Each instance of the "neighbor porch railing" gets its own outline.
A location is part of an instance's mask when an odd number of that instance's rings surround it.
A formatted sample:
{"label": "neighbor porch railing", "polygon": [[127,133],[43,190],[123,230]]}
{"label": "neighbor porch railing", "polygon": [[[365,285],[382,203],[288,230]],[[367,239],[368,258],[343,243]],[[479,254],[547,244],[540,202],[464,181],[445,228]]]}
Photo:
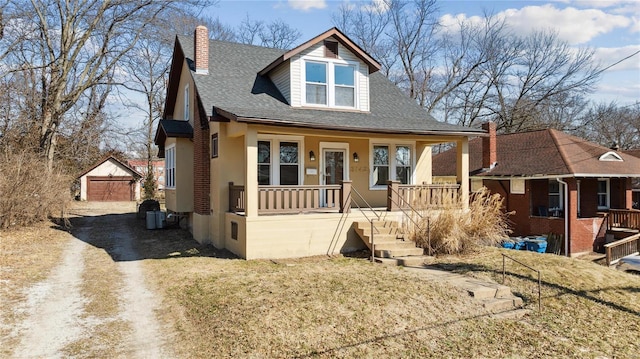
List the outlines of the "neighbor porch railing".
{"label": "neighbor porch railing", "polygon": [[[311,185],[289,186],[258,186],[258,214],[279,214],[307,212],[330,209],[336,209],[342,212],[345,210],[344,198],[346,198],[351,189],[351,183],[346,181],[341,185]],[[245,187],[229,182],[229,211],[235,213],[244,212],[246,208],[245,195]]]}
{"label": "neighbor porch railing", "polygon": [[626,238],[610,243],[604,245],[606,254],[606,260],[607,266],[617,263],[623,257],[640,253],[640,234],[636,234]]}
{"label": "neighbor porch railing", "polygon": [[441,208],[446,205],[452,205],[456,204],[460,186],[457,184],[433,184],[411,185],[403,185],[396,181],[389,181],[388,185],[387,202],[387,210],[391,211],[398,210],[398,206],[405,208],[413,207],[418,208]]}
{"label": "neighbor porch railing", "polygon": [[608,213],[607,224],[607,230],[611,230],[614,228],[640,229],[640,210],[615,209],[611,209]]}

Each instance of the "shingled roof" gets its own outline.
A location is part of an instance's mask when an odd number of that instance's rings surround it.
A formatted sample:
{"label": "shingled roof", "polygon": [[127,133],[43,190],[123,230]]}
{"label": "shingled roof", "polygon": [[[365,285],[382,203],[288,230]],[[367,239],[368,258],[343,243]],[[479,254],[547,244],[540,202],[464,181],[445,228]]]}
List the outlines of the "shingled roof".
{"label": "shingled roof", "polygon": [[[209,41],[209,75],[196,74],[193,66],[194,52],[194,38],[177,36],[176,53],[183,53],[190,67],[197,91],[207,116],[221,115],[227,119],[242,122],[324,129],[333,129],[400,134],[417,134],[474,135],[483,134],[481,130],[438,122],[416,103],[401,92],[398,88],[379,72],[371,73],[369,81],[370,91],[370,112],[323,110],[291,107],[267,75],[259,75],[260,72],[285,55],[288,51],[214,40]],[[324,34],[336,35],[330,30]]]}
{"label": "shingled roof", "polygon": [[[590,177],[598,176],[621,177],[640,177],[640,159],[631,155],[614,151],[610,149],[577,137],[552,129],[536,131],[501,135],[496,136],[497,164],[492,170],[482,170],[482,139],[478,138],[469,141],[469,170],[471,176],[492,177],[524,177],[567,176]],[[452,176],[456,174],[456,153],[455,148],[437,155],[433,159],[433,176]],[[620,157],[623,161],[607,160],[600,160],[600,157],[609,153]]]}

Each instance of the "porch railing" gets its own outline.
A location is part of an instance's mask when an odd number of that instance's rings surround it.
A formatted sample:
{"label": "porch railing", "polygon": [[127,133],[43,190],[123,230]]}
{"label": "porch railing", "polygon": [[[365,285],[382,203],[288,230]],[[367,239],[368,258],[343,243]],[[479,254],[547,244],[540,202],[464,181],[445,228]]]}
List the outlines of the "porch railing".
{"label": "porch railing", "polygon": [[396,181],[390,181],[388,184],[388,194],[387,211],[398,210],[398,206],[405,208],[411,207],[420,208],[441,208],[446,205],[451,205],[455,204],[458,196],[460,186],[457,184],[434,184],[412,185],[403,185]]}
{"label": "porch railing", "polygon": [[[350,191],[350,183],[346,183],[342,185],[311,185],[289,186],[258,186],[258,214],[273,214],[296,213],[315,211],[323,209],[337,209],[341,211],[345,210],[343,202],[344,192]],[[229,212],[243,212],[246,210],[245,193],[245,187],[236,185],[231,182],[229,184]]]}
{"label": "porch railing", "polygon": [[606,260],[607,266],[617,263],[623,257],[640,253],[640,233],[611,243],[609,243],[604,245],[606,254]]}
{"label": "porch railing", "polygon": [[638,210],[615,209],[611,209],[608,214],[607,223],[607,230],[611,230],[614,228],[619,228],[640,229],[640,211]]}

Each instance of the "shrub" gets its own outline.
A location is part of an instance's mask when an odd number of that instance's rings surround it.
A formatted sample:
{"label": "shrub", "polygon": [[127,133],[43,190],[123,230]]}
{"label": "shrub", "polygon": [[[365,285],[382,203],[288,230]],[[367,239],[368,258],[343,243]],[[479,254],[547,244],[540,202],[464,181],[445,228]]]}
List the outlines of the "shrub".
{"label": "shrub", "polygon": [[37,155],[28,151],[13,152],[6,150],[0,153],[0,211],[0,230],[16,226],[26,226],[47,219],[50,215],[63,213],[64,207],[70,200],[70,190],[71,178],[54,169],[48,173],[45,161]]}
{"label": "shrub", "polygon": [[419,226],[413,225],[410,231],[410,237],[430,254],[456,254],[465,253],[480,245],[494,245],[498,243],[510,234],[508,217],[510,213],[503,212],[503,198],[498,194],[491,194],[488,189],[484,188],[470,195],[469,210],[464,210],[459,195],[449,203],[442,203],[442,209],[434,210],[420,210],[421,217],[416,216]]}

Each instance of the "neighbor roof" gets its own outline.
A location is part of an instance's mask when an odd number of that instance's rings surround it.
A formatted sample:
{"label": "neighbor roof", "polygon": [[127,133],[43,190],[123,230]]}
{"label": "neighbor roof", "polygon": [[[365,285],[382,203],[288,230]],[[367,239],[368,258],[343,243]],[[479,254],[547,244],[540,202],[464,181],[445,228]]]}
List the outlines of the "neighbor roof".
{"label": "neighbor roof", "polygon": [[110,155],[95,163],[94,165],[77,176],[77,178],[80,178],[99,166],[108,161],[112,161],[122,166],[126,170],[130,172],[136,178],[141,178],[143,175],[130,166],[111,155]]}
{"label": "neighbor roof", "polygon": [[[577,176],[581,177],[598,176],[629,177],[640,176],[640,159],[599,145],[554,129],[547,129],[538,131],[500,135],[496,135],[497,164],[493,169],[484,171],[482,167],[482,138],[473,139],[469,143],[469,171],[472,176],[493,177],[533,177],[556,176]],[[451,176],[456,174],[456,150],[452,149],[437,155],[433,157],[433,176]],[[612,152],[620,157],[623,161],[600,161],[600,156]]]}
{"label": "neighbor roof", "polygon": [[[183,53],[190,67],[197,91],[207,116],[221,115],[227,119],[241,122],[284,125],[309,128],[349,130],[387,133],[465,135],[477,135],[485,132],[481,130],[438,122],[425,111],[413,100],[403,94],[398,88],[379,72],[371,73],[369,78],[370,94],[370,112],[321,110],[291,107],[267,75],[258,74],[275,62],[285,61],[285,55],[311,44],[308,42],[293,50],[289,51],[221,41],[211,40],[209,44],[209,75],[196,74],[193,65],[194,43],[193,38],[178,36],[175,53]],[[321,42],[322,36],[338,36],[339,31],[333,29],[314,39]],[[172,106],[170,101],[167,101],[168,106]],[[174,61],[180,60],[174,57]]]}

